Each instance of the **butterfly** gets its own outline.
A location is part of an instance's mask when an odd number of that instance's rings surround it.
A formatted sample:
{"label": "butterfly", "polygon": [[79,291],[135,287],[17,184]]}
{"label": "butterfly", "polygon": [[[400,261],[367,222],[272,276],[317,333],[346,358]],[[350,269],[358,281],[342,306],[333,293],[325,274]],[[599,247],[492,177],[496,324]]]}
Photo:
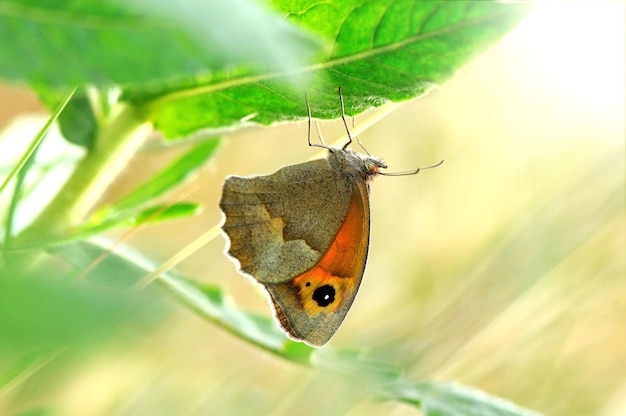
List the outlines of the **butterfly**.
{"label": "butterfly", "polygon": [[261,285],[267,293],[277,321],[286,334],[291,338],[318,347],[327,343],[341,325],[356,296],[364,273],[368,252],[370,229],[369,183],[377,175],[416,174],[420,169],[407,172],[385,173],[380,170],[388,168],[384,161],[368,154],[362,154],[347,148],[353,142],[346,120],[342,93],[339,87],[341,115],[348,134],[348,142],[339,148],[311,142],[311,109],[306,99],[309,123],[308,136],[309,146],[327,149],[329,157],[284,167],[270,175],[245,177],[229,176],[224,183],[220,206],[225,218],[222,227],[228,241],[227,252],[239,265],[239,271]]}

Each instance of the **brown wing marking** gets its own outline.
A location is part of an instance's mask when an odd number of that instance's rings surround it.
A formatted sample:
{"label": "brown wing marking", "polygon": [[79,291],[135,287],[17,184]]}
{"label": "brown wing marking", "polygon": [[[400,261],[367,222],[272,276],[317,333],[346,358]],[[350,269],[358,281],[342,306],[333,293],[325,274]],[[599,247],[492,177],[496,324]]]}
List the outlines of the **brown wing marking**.
{"label": "brown wing marking", "polygon": [[345,317],[356,295],[363,276],[369,243],[369,202],[367,185],[362,182],[357,182],[353,191],[350,207],[340,228],[327,251],[313,268],[288,282],[266,286],[274,305],[277,317],[285,330],[293,337],[314,345],[323,345],[334,334]]}

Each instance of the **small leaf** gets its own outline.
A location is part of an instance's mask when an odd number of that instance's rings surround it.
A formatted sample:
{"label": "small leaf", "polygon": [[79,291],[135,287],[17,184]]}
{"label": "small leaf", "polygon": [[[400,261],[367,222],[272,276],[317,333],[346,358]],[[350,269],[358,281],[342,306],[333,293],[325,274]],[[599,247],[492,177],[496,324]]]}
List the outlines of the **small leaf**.
{"label": "small leaf", "polygon": [[106,207],[100,212],[95,214],[94,218],[115,216],[117,213],[136,208],[146,203],[159,196],[183,182],[185,180],[199,168],[203,166],[206,162],[214,153],[220,142],[219,138],[214,138],[202,142],[190,150],[148,181],[139,186],[127,196],[119,201],[111,205]]}
{"label": "small leaf", "polygon": [[198,214],[203,209],[198,203],[183,202],[174,204],[160,204],[144,209],[135,211],[133,210],[117,213],[118,216],[101,219],[96,223],[86,224],[73,230],[71,234],[65,237],[49,238],[31,245],[21,245],[19,249],[25,249],[58,248],[64,245],[70,244],[79,240],[84,240],[110,230],[121,228],[130,228],[180,219]]}
{"label": "small leaf", "polygon": [[[114,213],[117,215],[104,218],[99,222],[92,224],[88,224],[78,230],[71,236],[73,239],[86,238],[114,228],[130,228],[138,226],[170,221],[195,215],[201,211],[201,207],[198,203],[184,202],[172,204],[158,204],[142,210],[128,210]],[[54,241],[51,241],[50,244],[54,245]]]}
{"label": "small leaf", "polygon": [[201,206],[196,203],[183,202],[181,203],[156,205],[143,210],[132,217],[127,219],[128,225],[132,225],[156,223],[169,221],[195,215],[201,210]]}
{"label": "small leaf", "polygon": [[74,96],[59,117],[59,123],[63,136],[70,142],[87,149],[91,149],[95,140],[98,126],[89,99],[85,96]]}

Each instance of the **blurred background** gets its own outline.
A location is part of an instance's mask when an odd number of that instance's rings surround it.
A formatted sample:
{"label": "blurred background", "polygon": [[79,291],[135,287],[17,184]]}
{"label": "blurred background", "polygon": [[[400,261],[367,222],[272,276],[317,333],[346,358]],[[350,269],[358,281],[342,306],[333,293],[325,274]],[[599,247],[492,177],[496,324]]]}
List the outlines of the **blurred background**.
{"label": "blurred background", "polygon": [[[371,240],[368,264],[360,292],[344,324],[328,345],[338,349],[363,349],[366,356],[398,364],[411,380],[457,381],[550,415],[626,415],[626,275],[625,110],[625,2],[540,2],[534,12],[495,46],[458,72],[454,78],[425,97],[406,103],[360,136],[370,152],[385,159],[393,172],[445,161],[442,166],[413,176],[376,178],[371,187]],[[66,415],[223,414],[291,414],[410,415],[419,413],[406,405],[371,400],[356,382],[284,362],[222,331],[171,300],[173,312],[143,338],[132,337],[122,331],[91,354],[47,366],[17,391],[0,398],[0,414],[11,414],[40,405]],[[181,193],[206,205],[198,217],[142,229],[127,242],[158,262],[165,260],[222,219],[217,205],[225,175],[268,174],[285,165],[303,162],[317,153],[306,145],[306,123],[244,129],[230,134],[215,158]],[[221,285],[241,308],[270,316],[265,298],[222,253],[225,243],[220,236],[181,264],[178,270],[191,277]],[[184,148],[146,148],[104,198],[127,192]],[[16,116],[46,115],[28,89],[0,84],[0,128],[6,128]],[[344,133],[340,122],[321,122],[322,133],[329,143]]]}

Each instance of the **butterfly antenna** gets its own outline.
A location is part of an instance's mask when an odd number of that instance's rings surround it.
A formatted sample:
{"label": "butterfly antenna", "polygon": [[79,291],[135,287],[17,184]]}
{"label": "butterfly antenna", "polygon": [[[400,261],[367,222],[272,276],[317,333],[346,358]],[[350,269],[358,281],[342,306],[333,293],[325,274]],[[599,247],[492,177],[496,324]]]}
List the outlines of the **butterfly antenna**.
{"label": "butterfly antenna", "polygon": [[316,119],[315,124],[316,129],[318,137],[322,145],[326,146],[323,138],[321,132],[319,125],[319,124]]}
{"label": "butterfly antenna", "polygon": [[319,139],[320,137],[321,144],[312,143],[311,140],[311,127],[312,121],[310,105],[309,103],[307,94],[305,92],[305,100],[307,109],[308,123],[308,142],[309,146],[314,147],[319,147],[327,149],[329,149],[330,148],[326,145],[325,145],[317,122],[315,123],[318,134]]}
{"label": "butterfly antenna", "polygon": [[308,122],[308,142],[309,146],[312,146],[311,139],[311,112],[307,94],[305,92],[305,101],[307,110]]}
{"label": "butterfly antenna", "polygon": [[445,160],[441,160],[440,162],[434,165],[423,167],[419,167],[413,170],[402,171],[396,172],[391,172],[387,173],[383,172],[379,172],[380,175],[389,176],[404,176],[417,174],[420,170],[435,168],[443,164]]}
{"label": "butterfly antenna", "polygon": [[345,150],[352,142],[352,138],[351,135],[345,115],[345,109],[344,102],[342,94],[342,89],[340,86],[338,89],[341,109],[341,117],[343,121],[348,137],[348,142],[341,148]]}
{"label": "butterfly antenna", "polygon": [[[361,141],[359,136],[358,135],[354,137],[359,145],[367,155],[371,157],[372,156],[366,148]],[[356,129],[355,118],[356,117],[352,117],[352,129],[354,130]]]}

